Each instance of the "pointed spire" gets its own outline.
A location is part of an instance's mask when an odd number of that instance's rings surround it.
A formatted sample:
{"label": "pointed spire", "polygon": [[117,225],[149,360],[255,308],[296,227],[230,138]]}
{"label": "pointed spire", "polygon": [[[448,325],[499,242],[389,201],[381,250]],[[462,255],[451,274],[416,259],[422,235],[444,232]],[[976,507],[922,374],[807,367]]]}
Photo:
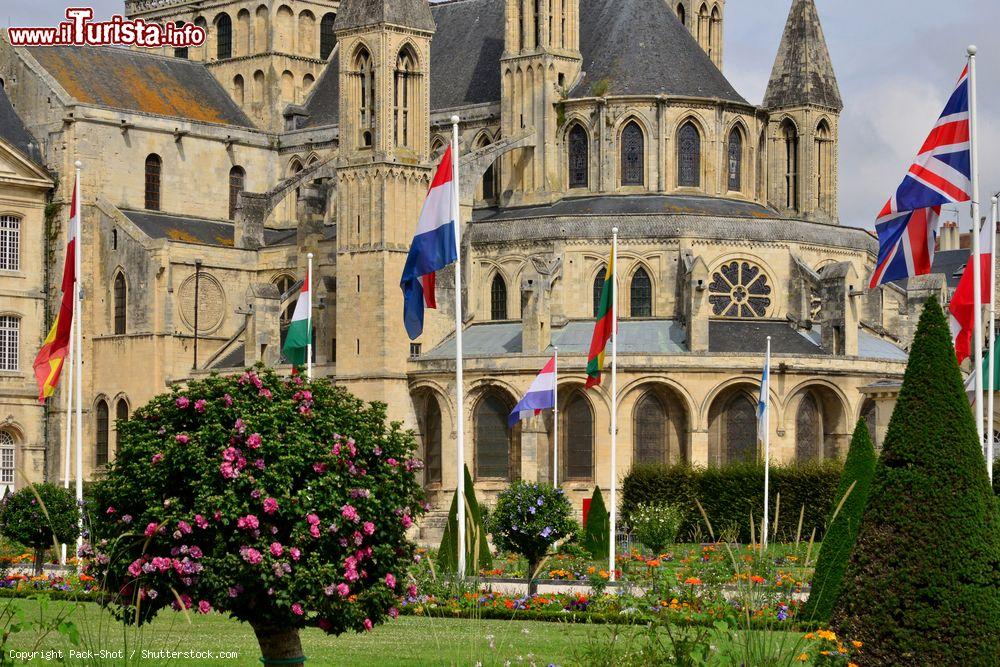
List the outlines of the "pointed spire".
{"label": "pointed spire", "polygon": [[435,31],[435,24],[427,0],[343,0],[335,24],[336,31],[377,25],[385,23],[406,28],[413,28],[431,32]]}
{"label": "pointed spire", "polygon": [[770,109],[794,106],[815,105],[842,110],[843,104],[817,10],[813,0],[793,0],[791,8],[765,96],[763,106]]}

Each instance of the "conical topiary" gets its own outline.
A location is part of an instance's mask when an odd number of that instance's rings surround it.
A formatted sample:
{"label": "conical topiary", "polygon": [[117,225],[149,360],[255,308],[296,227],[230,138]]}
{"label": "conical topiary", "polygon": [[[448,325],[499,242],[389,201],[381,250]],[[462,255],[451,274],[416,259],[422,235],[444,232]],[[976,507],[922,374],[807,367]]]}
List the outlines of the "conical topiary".
{"label": "conical topiary", "polygon": [[854,432],[837,491],[813,577],[810,595],[800,614],[801,618],[824,622],[828,621],[841,588],[845,569],[857,536],[875,469],[876,457],[865,419],[859,419]]}
{"label": "conical topiary", "polygon": [[[475,575],[481,570],[492,570],[492,557],[489,547],[481,509],[477,501],[470,474],[466,465],[464,469],[465,482],[464,487],[464,496],[466,500],[466,574]],[[453,496],[447,522],[437,556],[437,567],[441,572],[456,573],[458,568],[457,557],[457,491]]]}
{"label": "conical topiary", "polygon": [[985,463],[955,357],[948,325],[940,306],[934,298],[926,304],[915,335],[906,372],[869,493],[857,540],[848,562],[841,591],[832,613],[832,626],[842,639],[863,642],[859,664],[998,665],[998,638],[1000,634],[1000,513],[988,482]]}
{"label": "conical topiary", "polygon": [[599,487],[595,487],[584,531],[583,547],[588,551],[595,560],[604,560],[608,558],[609,544],[610,518]]}

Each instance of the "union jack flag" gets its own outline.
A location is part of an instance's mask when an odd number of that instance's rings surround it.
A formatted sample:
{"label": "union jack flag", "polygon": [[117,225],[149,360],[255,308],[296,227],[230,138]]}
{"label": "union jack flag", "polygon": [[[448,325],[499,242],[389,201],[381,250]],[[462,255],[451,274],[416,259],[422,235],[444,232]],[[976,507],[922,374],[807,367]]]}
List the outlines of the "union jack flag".
{"label": "union jack flag", "polygon": [[970,201],[971,195],[971,152],[968,66],[966,66],[944,110],[900,185],[879,214],[875,224],[880,249],[869,287],[908,277],[931,273],[941,205]]}

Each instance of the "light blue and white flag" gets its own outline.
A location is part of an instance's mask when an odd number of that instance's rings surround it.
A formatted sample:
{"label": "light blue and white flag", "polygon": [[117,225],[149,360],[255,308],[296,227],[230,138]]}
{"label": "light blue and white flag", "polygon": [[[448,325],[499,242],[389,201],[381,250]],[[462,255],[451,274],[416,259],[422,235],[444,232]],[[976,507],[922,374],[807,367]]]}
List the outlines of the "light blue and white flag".
{"label": "light blue and white flag", "polygon": [[768,349],[768,351],[763,369],[760,392],[757,409],[757,440],[762,445],[765,443],[769,419],[769,397],[770,353]]}

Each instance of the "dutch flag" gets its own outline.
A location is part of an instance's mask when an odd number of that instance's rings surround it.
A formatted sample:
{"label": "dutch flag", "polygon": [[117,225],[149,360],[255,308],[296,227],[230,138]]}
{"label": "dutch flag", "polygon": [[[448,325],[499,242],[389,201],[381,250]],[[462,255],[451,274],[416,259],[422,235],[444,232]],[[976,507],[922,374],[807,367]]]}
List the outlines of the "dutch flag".
{"label": "dutch flag", "polygon": [[410,339],[414,340],[422,334],[424,319],[424,308],[436,308],[435,289],[435,273],[457,260],[456,229],[453,211],[454,184],[451,146],[442,157],[425,200],[403,272],[400,284],[404,299],[404,324]]}
{"label": "dutch flag", "polygon": [[533,381],[524,397],[514,408],[507,419],[511,429],[518,421],[529,418],[538,414],[543,410],[555,408],[556,385],[555,364],[555,357],[552,357],[543,368]]}

